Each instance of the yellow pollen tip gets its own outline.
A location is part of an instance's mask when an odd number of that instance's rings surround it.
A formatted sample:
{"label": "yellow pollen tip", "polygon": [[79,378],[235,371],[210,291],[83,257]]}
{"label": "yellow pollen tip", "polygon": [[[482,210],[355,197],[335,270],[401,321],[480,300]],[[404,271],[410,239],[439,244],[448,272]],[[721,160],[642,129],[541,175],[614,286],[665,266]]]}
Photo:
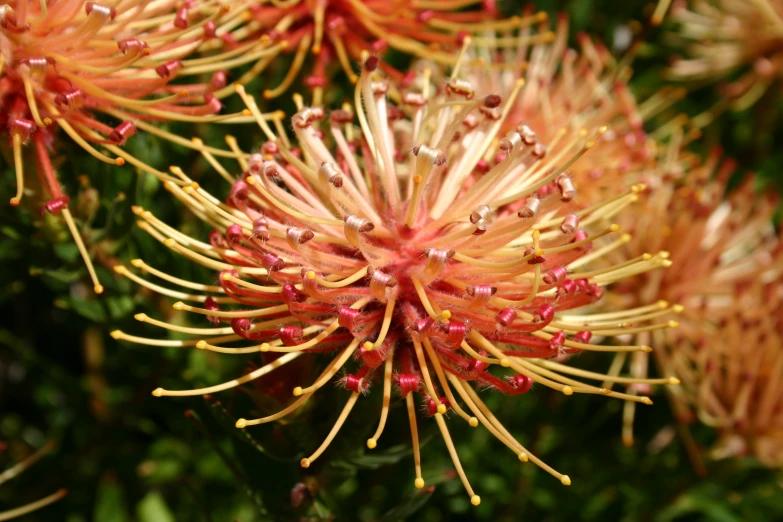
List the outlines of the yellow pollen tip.
{"label": "yellow pollen tip", "polygon": [[666,251],[661,251],[657,254],[660,258],[664,259],[668,259],[670,256],[670,252]]}
{"label": "yellow pollen tip", "polygon": [[446,413],[447,409],[447,407],[443,404],[439,404],[437,408],[437,412],[442,415]]}
{"label": "yellow pollen tip", "polygon": [[163,242],[165,246],[169,248],[174,247],[172,246],[176,244],[176,241],[172,238],[168,238]]}
{"label": "yellow pollen tip", "polygon": [[113,268],[114,271],[119,274],[122,274],[126,272],[126,268],[122,265],[121,264],[119,265],[115,265]]}
{"label": "yellow pollen tip", "polygon": [[20,202],[20,199],[16,197],[12,197],[11,199],[10,197],[10,205],[13,206],[18,206]]}
{"label": "yellow pollen tip", "polygon": [[368,449],[372,449],[376,448],[377,444],[377,441],[373,438],[371,438],[367,440],[366,444]]}
{"label": "yellow pollen tip", "polygon": [[564,386],[562,390],[562,393],[568,396],[572,395],[574,393],[572,388],[569,386]]}
{"label": "yellow pollen tip", "polygon": [[684,306],[680,305],[681,304],[676,304],[672,306],[672,312],[676,313],[680,313],[684,311]]}
{"label": "yellow pollen tip", "polygon": [[156,397],[162,397],[164,393],[164,389],[160,388],[155,388],[157,389],[153,390],[152,395]]}
{"label": "yellow pollen tip", "polygon": [[541,233],[540,234],[540,230],[536,229],[532,232],[532,238],[535,239],[539,238]]}
{"label": "yellow pollen tip", "polygon": [[477,506],[480,505],[481,501],[481,500],[480,496],[476,495],[473,495],[471,498],[471,503],[473,506]]}
{"label": "yellow pollen tip", "polygon": [[373,343],[368,341],[367,341],[362,344],[362,348],[365,350],[372,350],[374,347]]}
{"label": "yellow pollen tip", "polygon": [[189,95],[188,91],[186,89],[182,89],[176,94],[180,97],[185,97]]}
{"label": "yellow pollen tip", "polygon": [[195,346],[198,349],[205,349],[207,345],[206,341],[202,340],[201,340],[197,342]]}
{"label": "yellow pollen tip", "polygon": [[270,348],[270,345],[267,343],[262,343],[259,348],[260,351],[263,352],[268,352]]}
{"label": "yellow pollen tip", "polygon": [[226,281],[230,279],[232,276],[232,275],[228,273],[225,273],[221,274],[221,279]]}
{"label": "yellow pollen tip", "polygon": [[652,405],[653,403],[653,401],[648,397],[642,397],[641,400],[641,402],[647,405]]}
{"label": "yellow pollen tip", "polygon": [[441,313],[441,318],[447,320],[451,318],[452,316],[451,312],[448,310],[443,310]]}
{"label": "yellow pollen tip", "polygon": [[652,259],[653,257],[652,255],[648,253],[645,253],[641,256],[643,260],[648,261]]}
{"label": "yellow pollen tip", "polygon": [[471,417],[468,422],[471,427],[477,427],[479,423],[477,419],[475,417]]}
{"label": "yellow pollen tip", "polygon": [[423,178],[419,175],[415,175],[417,176],[414,176],[413,181],[416,185],[417,184],[421,183]]}
{"label": "yellow pollen tip", "polygon": [[121,158],[116,158],[115,160],[115,164],[118,166],[124,166],[126,162],[125,159]]}
{"label": "yellow pollen tip", "polygon": [[667,268],[671,266],[672,266],[673,262],[671,260],[665,259],[661,262],[661,266]]}
{"label": "yellow pollen tip", "polygon": [[144,263],[142,259],[134,259],[129,262],[135,267],[139,267],[143,266]]}
{"label": "yellow pollen tip", "polygon": [[503,367],[508,367],[510,366],[510,362],[508,359],[504,358],[500,360],[500,365]]}
{"label": "yellow pollen tip", "polygon": [[147,319],[147,315],[143,313],[139,313],[134,315],[134,319],[135,319],[138,321],[144,321]]}
{"label": "yellow pollen tip", "polygon": [[317,55],[320,54],[321,50],[321,48],[320,46],[316,46],[314,45],[311,50],[313,54]]}
{"label": "yellow pollen tip", "polygon": [[94,286],[94,292],[99,295],[103,293],[104,291],[104,287],[101,285],[99,284]]}
{"label": "yellow pollen tip", "polygon": [[121,339],[123,335],[123,332],[120,330],[115,330],[110,333],[110,336],[115,339]]}
{"label": "yellow pollen tip", "polygon": [[570,486],[571,484],[571,480],[569,476],[565,475],[563,475],[560,480],[561,480],[561,483],[566,486]]}
{"label": "yellow pollen tip", "polygon": [[668,382],[671,385],[679,385],[681,382],[678,378],[674,377],[669,377]]}
{"label": "yellow pollen tip", "polygon": [[175,303],[171,306],[176,310],[181,310],[183,309],[185,305],[181,302],[176,302],[178,303]]}
{"label": "yellow pollen tip", "polygon": [[200,187],[200,185],[196,182],[192,182],[190,186],[195,190],[198,190]]}
{"label": "yellow pollen tip", "polygon": [[236,421],[235,426],[240,429],[245,428],[247,425],[247,421],[245,420],[247,419],[241,418]]}
{"label": "yellow pollen tip", "polygon": [[667,308],[669,304],[668,301],[664,300],[660,300],[656,303],[658,307],[658,308],[663,309]]}
{"label": "yellow pollen tip", "polygon": [[316,275],[317,274],[313,271],[308,271],[305,275],[306,278],[310,280],[311,280],[315,279]]}
{"label": "yellow pollen tip", "polygon": [[196,145],[197,146],[201,146],[203,145],[203,141],[200,138],[196,137],[192,137],[191,139],[192,143]]}
{"label": "yellow pollen tip", "polygon": [[627,243],[631,241],[632,237],[632,235],[628,233],[626,233],[621,236],[621,239],[623,243]]}
{"label": "yellow pollen tip", "polygon": [[250,116],[252,115],[252,111],[249,109],[243,109],[241,112],[242,115],[245,116]]}
{"label": "yellow pollen tip", "polygon": [[309,459],[305,458],[303,458],[300,462],[301,467],[304,468],[309,468],[310,464],[310,463]]}
{"label": "yellow pollen tip", "polygon": [[522,462],[528,462],[529,458],[527,454],[524,452],[520,452],[518,455],[518,459]]}
{"label": "yellow pollen tip", "polygon": [[648,346],[642,346],[642,351],[649,353],[653,351],[652,347]]}
{"label": "yellow pollen tip", "polygon": [[[264,100],[265,99],[271,99],[273,96],[273,92],[270,90],[265,90],[263,93]],[[307,466],[302,466],[305,467]]]}
{"label": "yellow pollen tip", "polygon": [[293,394],[295,396],[300,396],[303,394],[303,390],[302,387],[296,387],[295,389],[294,387]]}
{"label": "yellow pollen tip", "polygon": [[667,326],[671,328],[675,328],[679,326],[680,323],[672,320],[667,322]]}
{"label": "yellow pollen tip", "polygon": [[618,232],[620,229],[621,231],[621,226],[618,224],[613,224],[609,226],[609,230],[612,232]]}
{"label": "yellow pollen tip", "polygon": [[424,487],[425,483],[423,479],[421,478],[416,478],[414,482],[414,484],[417,489],[421,489]]}

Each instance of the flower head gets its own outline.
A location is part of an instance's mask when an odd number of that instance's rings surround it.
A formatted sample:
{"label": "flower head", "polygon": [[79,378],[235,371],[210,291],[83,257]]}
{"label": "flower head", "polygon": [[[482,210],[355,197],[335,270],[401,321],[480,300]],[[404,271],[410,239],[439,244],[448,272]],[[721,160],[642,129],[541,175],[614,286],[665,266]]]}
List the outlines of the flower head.
{"label": "flower head", "polygon": [[675,60],[668,72],[672,79],[693,82],[731,81],[724,87],[724,95],[734,99],[732,103],[735,109],[740,110],[749,106],[761,97],[774,83],[778,83],[783,75],[783,0],[769,0],[761,2],[740,2],[729,0],[717,0],[709,2],[676,2],[669,17],[679,26],[678,32],[671,39],[681,45],[685,56]]}
{"label": "flower head", "polygon": [[[457,51],[467,35],[476,35],[487,31],[506,30],[527,26],[546,19],[545,12],[499,20],[493,0],[450,0],[428,1],[392,0],[293,0],[284,2],[261,3],[253,9],[250,27],[226,35],[226,41],[233,42],[240,47],[260,36],[285,45],[279,51],[294,54],[290,68],[280,84],[264,91],[264,97],[273,98],[284,94],[305,66],[307,53],[311,53],[316,57],[303,82],[313,90],[313,105],[320,105],[323,90],[335,68],[342,68],[349,80],[355,83],[358,77],[354,71],[354,63],[361,62],[363,53],[381,54],[390,49],[420,58],[425,57],[442,65],[454,65]],[[406,79],[406,75],[389,64],[381,63],[383,70],[398,82]],[[532,37],[532,41],[549,39],[552,35],[544,33]]]}
{"label": "flower head", "polygon": [[[450,411],[474,428],[481,424],[522,461],[532,461],[567,485],[571,479],[548,466],[528,450],[493,415],[474,388],[489,388],[508,395],[522,395],[538,384],[566,394],[598,394],[650,404],[650,399],[611,391],[583,380],[625,379],[573,369],[557,361],[566,354],[584,350],[630,352],[651,350],[645,345],[598,346],[590,343],[591,336],[609,337],[670,327],[666,322],[650,324],[635,310],[627,310],[621,322],[583,315],[565,316],[562,312],[597,302],[608,282],[665,264],[663,259],[637,259],[589,272],[579,266],[602,253],[596,245],[619,231],[610,218],[644,187],[636,186],[588,209],[576,205],[576,187],[564,168],[595,147],[603,128],[580,135],[564,154],[552,158],[536,134],[521,130],[499,139],[498,130],[515,103],[496,94],[479,96],[469,83],[454,76],[438,89],[423,80],[412,90],[399,92],[379,75],[378,59],[367,58],[355,91],[356,104],[327,114],[318,107],[303,107],[291,120],[297,142],[275,133],[260,115],[254,100],[237,87],[267,137],[259,152],[239,160],[243,171],[224,204],[197,185],[166,184],[175,196],[215,229],[208,244],[185,236],[139,207],[140,226],[171,249],[220,273],[217,287],[177,279],[135,259],[134,267],[199,292],[181,292],[154,285],[122,265],[117,272],[161,293],[182,299],[174,308],[204,316],[214,324],[212,328],[186,328],[140,315],[137,319],[166,329],[193,334],[192,340],[157,340],[113,332],[114,338],[158,346],[190,346],[222,353],[245,354],[268,352],[282,354],[278,359],[238,379],[201,389],[177,391],[156,389],[154,396],[193,396],[225,390],[264,376],[298,358],[316,352],[335,353],[316,381],[292,388],[295,401],[277,414],[254,420],[239,419],[239,428],[278,420],[305,404],[318,390],[335,380],[349,392],[347,402],[322,446],[300,463],[307,468],[324,453],[356,403],[379,380],[384,400],[379,425],[366,444],[375,449],[384,430],[393,392],[405,398],[412,433],[417,487],[423,487],[418,442],[416,400],[433,416],[473,505],[480,502],[463,471],[444,416]],[[673,379],[641,380],[645,383],[673,383]],[[251,341],[240,347],[223,346],[241,340]],[[171,171],[189,181],[179,168]]]}
{"label": "flower head", "polygon": [[[703,406],[702,396],[707,389],[701,375],[704,364],[725,366],[725,352],[740,353],[747,347],[748,335],[733,335],[725,325],[737,325],[745,313],[740,300],[748,286],[779,284],[783,267],[783,254],[771,221],[776,205],[775,197],[756,194],[750,178],[739,188],[727,192],[728,181],[736,166],[733,161],[722,161],[720,150],[714,149],[706,161],[680,149],[697,134],[675,127],[669,142],[658,144],[659,161],[652,168],[624,178],[606,176],[596,181],[596,186],[615,187],[624,183],[645,183],[649,188],[638,195],[647,211],[630,222],[617,218],[628,232],[623,244],[603,258],[607,263],[660,250],[674,264],[672,269],[639,275],[614,285],[607,294],[607,304],[629,308],[659,299],[657,310],[653,305],[649,311],[651,316],[674,312],[678,314],[679,328],[642,336],[637,342],[654,342],[656,349],[654,356],[662,371],[680,376],[685,386],[668,389],[675,413],[680,421],[691,422],[694,408]],[[648,354],[632,354],[629,362],[631,373],[639,378],[648,374]],[[633,404],[627,403],[624,419],[623,437],[626,444],[633,444]],[[777,336],[775,322],[761,322],[752,330],[764,338]],[[605,195],[605,190],[583,191],[584,198],[599,200]],[[650,393],[649,387],[632,384],[628,393]],[[616,360],[614,367],[620,369],[626,360],[622,357]]]}
{"label": "flower head", "polygon": [[[4,511],[0,511],[0,520],[9,520],[23,516],[43,508],[48,505],[61,499],[67,494],[67,490],[61,489],[56,492],[46,497],[19,507]],[[31,455],[10,468],[0,473],[0,485],[14,478],[36,463],[54,448],[54,444],[50,442]],[[0,450],[5,449],[3,443],[0,443]]]}
{"label": "flower head", "polygon": [[[177,141],[185,141],[156,128],[148,121],[216,121],[227,117],[214,115],[222,108],[216,92],[225,86],[225,55],[219,55],[191,60],[184,59],[206,42],[214,38],[217,28],[237,16],[214,4],[166,1],[150,4],[122,1],[111,6],[93,2],[65,0],[50,6],[45,2],[11,2],[0,7],[0,129],[7,134],[16,172],[17,191],[10,204],[20,205],[25,189],[25,144],[29,144],[41,184],[42,211],[63,216],[81,251],[98,293],[102,290],[69,209],[70,197],[64,192],[49,158],[62,132],[95,158],[111,164],[140,166],[165,180],[171,177],[149,168],[121,148],[139,129]],[[214,72],[211,83],[171,84],[173,78]],[[106,149],[118,157],[111,158],[97,149]]]}

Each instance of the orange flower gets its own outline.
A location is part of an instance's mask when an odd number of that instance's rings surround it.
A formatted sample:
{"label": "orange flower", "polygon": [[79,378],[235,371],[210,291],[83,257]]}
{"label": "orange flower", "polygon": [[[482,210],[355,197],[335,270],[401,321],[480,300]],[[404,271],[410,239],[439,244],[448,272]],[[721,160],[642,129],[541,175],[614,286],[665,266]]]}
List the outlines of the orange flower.
{"label": "orange flower", "polygon": [[[25,166],[23,145],[30,144],[41,185],[42,210],[57,215],[62,214],[81,252],[98,294],[103,291],[69,209],[70,197],[63,191],[49,156],[57,146],[61,130],[93,157],[110,164],[123,165],[127,162],[142,167],[165,180],[170,177],[146,166],[121,148],[139,129],[176,141],[187,141],[159,130],[148,121],[217,121],[231,116],[216,116],[222,107],[217,95],[225,85],[226,54],[191,60],[184,59],[214,37],[221,26],[242,15],[209,3],[197,6],[190,2],[165,1],[148,4],[123,0],[112,7],[94,2],[63,0],[50,7],[46,2],[13,2],[0,7],[0,129],[7,132],[16,171],[17,193],[10,199],[13,206],[19,205],[25,192]],[[211,83],[171,84],[172,78],[214,72]],[[103,147],[118,157],[111,158],[97,149]],[[111,125],[104,123],[106,118],[116,121]]]}

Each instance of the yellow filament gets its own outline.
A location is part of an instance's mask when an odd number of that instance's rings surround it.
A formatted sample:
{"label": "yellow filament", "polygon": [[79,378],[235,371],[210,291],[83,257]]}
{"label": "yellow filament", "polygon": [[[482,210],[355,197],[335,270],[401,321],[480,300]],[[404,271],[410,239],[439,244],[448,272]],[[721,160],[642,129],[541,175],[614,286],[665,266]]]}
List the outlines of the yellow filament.
{"label": "yellow filament", "polygon": [[366,347],[368,343],[365,343],[364,349],[377,349],[383,344],[388,333],[391,321],[393,316],[396,299],[392,297],[387,300],[381,329],[377,339],[374,344],[370,344],[370,348]]}
{"label": "yellow filament", "polygon": [[409,392],[406,396],[406,404],[412,439],[412,445],[416,478],[414,482],[415,487],[419,489],[423,488],[425,483],[422,477],[419,441],[417,426],[415,406],[413,400],[413,393]]}
{"label": "yellow filament", "polygon": [[324,385],[327,381],[333,377],[351,356],[359,344],[359,339],[354,339],[334,361],[314,384],[305,388],[300,387],[296,387],[293,391],[294,396],[300,396],[306,394],[313,393]]}
{"label": "yellow filament", "polygon": [[430,317],[436,320],[449,319],[451,316],[450,312],[447,310],[441,312],[435,303],[430,301],[421,282],[413,275],[411,279],[416,291],[423,306]]}
{"label": "yellow filament", "polygon": [[100,283],[89,255],[74,221],[69,209],[66,207],[61,210],[63,216],[85,264],[94,286],[94,291],[97,295],[103,293],[104,288]]}
{"label": "yellow filament", "polygon": [[133,316],[138,321],[154,325],[168,330],[195,335],[219,335],[230,334],[234,331],[231,327],[215,328],[197,328],[185,327],[169,323],[152,318],[143,313],[140,313]]}
{"label": "yellow filament", "polygon": [[[126,334],[120,330],[114,330],[109,334],[116,340],[121,340],[150,346],[167,347],[174,347],[178,348],[196,346],[199,341],[193,340],[169,340],[153,339],[130,335]],[[237,335],[227,335],[225,336],[217,337],[210,339],[214,343],[219,343],[237,341],[243,339]]]}
{"label": "yellow filament", "polygon": [[359,270],[347,278],[337,281],[329,281],[318,277],[314,271],[309,271],[304,275],[309,279],[314,279],[321,286],[328,288],[343,288],[361,279],[367,275],[369,265]]}
{"label": "yellow filament", "polygon": [[456,449],[451,438],[444,420],[442,414],[436,412],[435,418],[451,457],[456,470],[470,498],[471,502],[474,506],[478,506],[481,501],[480,497],[474,493],[460,462]]}
{"label": "yellow filament", "polygon": [[526,451],[523,451],[522,447],[516,440],[501,433],[492,425],[483,414],[464,389],[462,384],[458,378],[452,374],[448,374],[448,378],[461,397],[485,428],[494,436],[516,454],[520,461],[527,462],[528,458]]}
{"label": "yellow filament", "polygon": [[24,166],[23,164],[21,147],[22,143],[22,138],[18,133],[13,133],[12,142],[13,140],[13,151],[17,189],[16,196],[10,199],[10,204],[13,206],[17,206],[21,201],[24,189]]}
{"label": "yellow filament", "polygon": [[439,397],[434,388],[429,372],[427,362],[424,356],[421,343],[415,339],[412,339],[420,369],[428,393],[431,399],[437,406],[437,412],[441,414],[446,413],[447,409],[446,405],[440,402]]}
{"label": "yellow filament", "polygon": [[461,417],[472,427],[476,427],[478,424],[478,420],[474,417],[469,416],[459,405],[450,389],[445,375],[438,358],[428,338],[423,338],[422,343],[434,368],[439,381],[453,410]]}
{"label": "yellow filament", "polygon": [[130,261],[134,267],[139,268],[152,275],[183,287],[201,291],[220,293],[226,293],[222,287],[197,283],[178,278],[165,273],[158,270],[145,263],[142,259],[134,259]]}
{"label": "yellow filament", "polygon": [[169,396],[195,396],[213,393],[233,388],[261,377],[282,366],[302,355],[299,353],[291,353],[284,355],[272,362],[241,377],[221,384],[200,389],[175,391],[158,388],[151,393],[156,397]]}
{"label": "yellow filament", "polygon": [[27,74],[23,73],[21,75],[27,100],[31,115],[36,124],[41,128],[47,127],[52,123],[49,118],[41,119],[36,101],[32,83]]}
{"label": "yellow filament", "polygon": [[236,301],[230,297],[216,297],[205,295],[190,294],[169,289],[148,281],[140,277],[136,274],[130,271],[122,265],[117,265],[113,268],[115,272],[133,281],[138,284],[159,294],[178,299],[182,299],[199,302],[205,302],[210,296],[218,303],[233,303]]}
{"label": "yellow filament", "polygon": [[303,468],[307,468],[326,450],[344,423],[355,404],[360,394],[359,392],[353,392],[347,402],[334,425],[324,441],[314,453],[310,457],[302,459],[300,463]]}
{"label": "yellow filament", "polygon": [[390,348],[387,354],[384,369],[384,376],[383,399],[382,408],[378,427],[372,437],[367,440],[367,446],[369,449],[373,449],[377,446],[377,442],[383,432],[388,416],[389,408],[391,397],[391,389],[393,370],[393,349]]}
{"label": "yellow filament", "polygon": [[275,98],[285,93],[292,83],[301,69],[312,41],[312,36],[308,33],[300,42],[294,57],[289,67],[287,74],[279,85],[273,89],[268,89],[264,91],[263,95],[265,99],[270,99]]}
{"label": "yellow filament", "polygon": [[274,306],[256,310],[245,310],[231,311],[211,310],[194,307],[181,302],[178,302],[173,305],[174,310],[182,310],[190,312],[218,317],[231,318],[244,318],[257,317],[275,314],[288,311],[288,305],[284,305]]}

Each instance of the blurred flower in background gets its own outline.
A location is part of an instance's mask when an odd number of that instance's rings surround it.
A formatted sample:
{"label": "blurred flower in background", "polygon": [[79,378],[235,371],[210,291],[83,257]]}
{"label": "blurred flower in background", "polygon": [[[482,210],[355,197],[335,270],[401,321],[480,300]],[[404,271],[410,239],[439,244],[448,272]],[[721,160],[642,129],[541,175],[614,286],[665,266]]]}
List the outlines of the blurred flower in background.
{"label": "blurred flower in background", "polygon": [[700,84],[718,82],[723,84],[721,106],[729,103],[735,110],[742,110],[752,105],[770,88],[781,89],[780,80],[783,73],[783,2],[779,0],[744,1],[738,0],[680,0],[673,3],[669,17],[676,26],[676,32],[667,35],[670,42],[682,49],[683,56],[676,59],[668,71],[668,76],[673,80]]}
{"label": "blurred flower in background", "polygon": [[[259,3],[253,7],[248,25],[224,36],[227,42],[232,42],[239,48],[259,38],[265,38],[281,44],[279,52],[293,53],[291,65],[279,85],[263,90],[264,98],[276,98],[286,93],[303,69],[307,71],[304,83],[312,89],[312,106],[322,105],[323,88],[329,84],[336,70],[342,69],[351,83],[357,82],[355,64],[361,62],[363,53],[382,56],[389,50],[420,58],[427,58],[441,65],[453,65],[458,50],[465,36],[495,30],[509,30],[533,24],[548,17],[543,12],[520,17],[501,18],[493,0],[451,0],[441,1],[419,0],[288,0]],[[413,78],[384,61],[380,67],[394,80],[399,82]],[[545,41],[550,36],[544,33],[536,37]],[[308,64],[307,53],[313,53],[312,64]]]}
{"label": "blurred flower in background", "polygon": [[[187,60],[204,43],[214,39],[220,26],[241,17],[243,10],[231,13],[218,4],[168,1],[151,4],[123,1],[111,6],[93,2],[63,1],[50,6],[45,2],[18,1],[0,6],[0,127],[8,136],[9,155],[16,172],[16,193],[9,202],[16,207],[24,200],[30,169],[37,172],[40,183],[32,203],[40,206],[41,211],[63,216],[85,262],[97,294],[103,291],[69,206],[71,199],[65,192],[52,163],[52,155],[59,151],[58,140],[63,132],[95,159],[122,167],[126,162],[166,179],[171,177],[148,166],[121,147],[141,129],[164,138],[173,137],[148,122],[157,121],[210,122],[232,117],[218,115],[222,104],[213,93],[226,85],[225,54]],[[172,79],[213,73],[212,81],[173,85]],[[118,157],[109,157],[98,149],[106,149]]]}

